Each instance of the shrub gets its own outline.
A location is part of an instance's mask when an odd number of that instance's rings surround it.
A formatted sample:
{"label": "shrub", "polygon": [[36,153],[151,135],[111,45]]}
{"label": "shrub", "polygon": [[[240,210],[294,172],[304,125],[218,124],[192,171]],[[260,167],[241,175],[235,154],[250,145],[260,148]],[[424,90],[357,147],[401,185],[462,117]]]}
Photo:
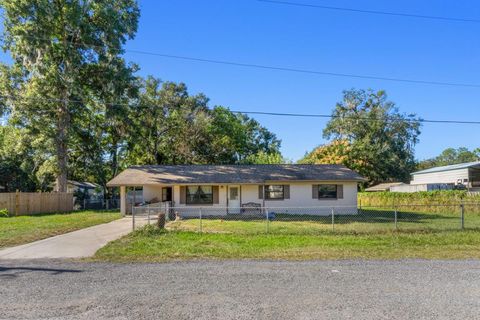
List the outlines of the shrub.
{"label": "shrub", "polygon": [[135,237],[136,236],[156,236],[164,234],[167,232],[165,229],[160,229],[157,227],[153,225],[147,225],[137,230],[133,233]]}
{"label": "shrub", "polygon": [[0,209],[0,217],[9,217],[9,213],[7,209],[5,207],[4,209]]}
{"label": "shrub", "polygon": [[406,206],[416,206],[415,211],[434,212],[451,212],[453,207],[460,205],[460,203],[464,203],[468,205],[468,212],[473,212],[480,213],[480,195],[470,194],[464,190],[443,190],[439,191],[418,192],[410,193],[388,192],[362,192],[358,194],[358,202],[361,207],[385,207]]}

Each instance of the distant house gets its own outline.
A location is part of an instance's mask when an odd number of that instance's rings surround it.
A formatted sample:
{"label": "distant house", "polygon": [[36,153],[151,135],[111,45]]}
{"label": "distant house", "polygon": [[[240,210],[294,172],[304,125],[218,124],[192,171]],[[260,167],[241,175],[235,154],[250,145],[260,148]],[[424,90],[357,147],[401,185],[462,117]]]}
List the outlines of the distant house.
{"label": "distant house", "polygon": [[77,196],[80,194],[82,194],[84,198],[92,200],[103,199],[104,193],[103,195],[103,190],[101,186],[95,183],[89,182],[83,182],[68,180],[67,183],[67,192],[72,193]]}
{"label": "distant house", "polygon": [[381,183],[365,189],[366,192],[382,192],[391,191],[391,188],[396,186],[403,185],[405,184],[402,182],[392,182],[390,183]]}
{"label": "distant house", "polygon": [[411,192],[424,191],[445,190],[449,190],[457,188],[461,188],[476,192],[480,191],[480,161],[473,162],[444,166],[436,167],[423,170],[412,173],[412,179],[409,185],[401,185],[392,187],[390,191],[399,192]]}
{"label": "distant house", "polygon": [[276,212],[306,207],[324,207],[326,215],[330,213],[333,206],[350,207],[356,210],[357,204],[357,184],[365,180],[359,174],[341,165],[306,165],[287,164],[283,165],[174,165],[134,166],[127,169],[107,183],[107,187],[120,187],[122,214],[127,212],[127,198],[126,187],[142,187],[142,199],[146,202],[169,202],[178,211],[198,210],[199,207],[206,207],[215,209],[216,214],[226,215],[231,214],[241,214],[245,212],[247,206],[276,208]]}

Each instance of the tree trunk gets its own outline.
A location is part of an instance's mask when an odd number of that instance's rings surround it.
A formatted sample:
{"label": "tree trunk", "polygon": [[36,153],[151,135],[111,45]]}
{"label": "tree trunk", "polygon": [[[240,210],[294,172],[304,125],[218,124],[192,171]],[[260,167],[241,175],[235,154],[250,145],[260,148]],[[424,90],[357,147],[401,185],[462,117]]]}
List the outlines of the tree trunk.
{"label": "tree trunk", "polygon": [[115,140],[112,144],[111,155],[111,166],[112,178],[116,176],[118,172],[118,144]]}
{"label": "tree trunk", "polygon": [[68,106],[67,97],[61,103],[58,111],[57,134],[56,140],[57,158],[58,174],[56,184],[57,182],[57,192],[67,192],[67,174],[68,152],[67,148],[68,144],[67,131],[69,123]]}

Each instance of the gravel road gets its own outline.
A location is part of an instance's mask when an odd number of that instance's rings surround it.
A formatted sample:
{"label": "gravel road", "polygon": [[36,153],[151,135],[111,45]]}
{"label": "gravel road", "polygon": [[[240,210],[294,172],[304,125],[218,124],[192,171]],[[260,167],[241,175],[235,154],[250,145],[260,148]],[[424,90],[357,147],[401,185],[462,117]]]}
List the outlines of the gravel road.
{"label": "gravel road", "polygon": [[32,261],[0,261],[0,319],[254,319],[480,319],[480,261],[428,261],[416,260],[394,261],[334,261],[278,262],[267,261],[183,262],[156,264],[124,264],[68,262],[56,260]]}

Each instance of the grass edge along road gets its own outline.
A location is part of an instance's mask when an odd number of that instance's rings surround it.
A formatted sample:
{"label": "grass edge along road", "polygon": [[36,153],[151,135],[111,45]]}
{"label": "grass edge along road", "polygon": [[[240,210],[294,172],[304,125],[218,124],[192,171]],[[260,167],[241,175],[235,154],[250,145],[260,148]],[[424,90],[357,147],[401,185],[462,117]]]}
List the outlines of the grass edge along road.
{"label": "grass edge along road", "polygon": [[162,262],[178,260],[209,259],[262,259],[285,260],[350,259],[396,259],[413,258],[436,259],[475,259],[480,258],[480,232],[471,230],[461,231],[403,232],[392,232],[376,234],[324,234],[320,235],[296,234],[243,234],[221,233],[200,233],[189,231],[179,231],[159,230],[152,226],[147,226],[118,240],[112,242],[98,251],[92,260],[97,261],[126,262]]}
{"label": "grass edge along road", "polygon": [[121,218],[121,214],[117,211],[97,211],[88,210],[76,212],[53,214],[43,214],[9,217],[4,217],[0,218],[0,248],[15,246],[35,241],[96,225],[110,222],[117,219]]}

